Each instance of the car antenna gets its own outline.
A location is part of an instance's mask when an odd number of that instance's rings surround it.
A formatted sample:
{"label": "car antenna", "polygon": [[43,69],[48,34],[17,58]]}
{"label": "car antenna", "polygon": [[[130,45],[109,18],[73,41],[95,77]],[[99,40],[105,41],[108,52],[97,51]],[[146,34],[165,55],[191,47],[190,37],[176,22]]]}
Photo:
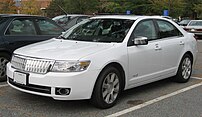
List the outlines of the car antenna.
{"label": "car antenna", "polygon": [[57,5],[67,16],[67,13],[61,6],[57,4]]}

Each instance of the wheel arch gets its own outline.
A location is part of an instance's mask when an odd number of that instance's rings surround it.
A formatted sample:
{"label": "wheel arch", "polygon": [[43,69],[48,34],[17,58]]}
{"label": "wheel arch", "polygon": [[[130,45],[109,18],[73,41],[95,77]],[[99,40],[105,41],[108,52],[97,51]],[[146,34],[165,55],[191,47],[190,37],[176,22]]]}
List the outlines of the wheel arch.
{"label": "wheel arch", "polygon": [[182,57],[181,59],[182,59],[184,55],[188,54],[191,58],[192,60],[192,64],[194,60],[194,59],[193,55],[191,51],[187,51]]}
{"label": "wheel arch", "polygon": [[0,50],[0,53],[4,53],[9,55],[11,58],[12,54],[12,53],[6,50]]}
{"label": "wheel arch", "polygon": [[122,81],[121,88],[121,90],[124,90],[126,83],[126,78],[125,71],[120,63],[116,62],[112,62],[110,63],[109,63],[102,69],[97,78],[94,85],[93,90],[91,97],[92,97],[92,96],[94,92],[95,87],[99,77],[100,77],[101,73],[106,69],[110,67],[114,67],[118,69],[117,70],[120,72]]}

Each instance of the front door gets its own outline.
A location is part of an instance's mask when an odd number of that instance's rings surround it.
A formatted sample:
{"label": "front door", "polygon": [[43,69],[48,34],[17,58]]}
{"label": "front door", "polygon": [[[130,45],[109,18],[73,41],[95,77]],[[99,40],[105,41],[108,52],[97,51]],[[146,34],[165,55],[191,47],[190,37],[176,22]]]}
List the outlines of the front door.
{"label": "front door", "polygon": [[[136,83],[157,78],[159,77],[161,72],[162,66],[162,54],[161,41],[156,37],[158,37],[156,31],[153,20],[143,20],[137,24],[129,40],[128,47],[129,68],[129,85],[134,85],[132,84]],[[133,45],[131,41],[137,37],[147,37],[148,39],[148,44],[146,45]]]}

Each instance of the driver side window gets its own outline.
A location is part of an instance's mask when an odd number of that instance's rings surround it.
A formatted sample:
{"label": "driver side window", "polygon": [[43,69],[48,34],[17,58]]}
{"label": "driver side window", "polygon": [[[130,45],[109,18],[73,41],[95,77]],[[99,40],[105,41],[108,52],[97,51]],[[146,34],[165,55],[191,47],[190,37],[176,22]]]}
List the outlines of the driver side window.
{"label": "driver side window", "polygon": [[145,20],[147,21],[143,21],[138,24],[135,29],[133,33],[132,34],[134,38],[139,37],[146,37],[149,39],[147,40],[152,40],[157,39],[157,36],[154,24],[152,20]]}
{"label": "driver side window", "polygon": [[129,46],[133,45],[133,39],[137,38],[138,37],[147,37],[149,42],[151,40],[156,40],[158,38],[155,27],[153,21],[154,20],[142,20],[144,21],[140,21],[136,26],[132,34],[131,35],[129,42]]}

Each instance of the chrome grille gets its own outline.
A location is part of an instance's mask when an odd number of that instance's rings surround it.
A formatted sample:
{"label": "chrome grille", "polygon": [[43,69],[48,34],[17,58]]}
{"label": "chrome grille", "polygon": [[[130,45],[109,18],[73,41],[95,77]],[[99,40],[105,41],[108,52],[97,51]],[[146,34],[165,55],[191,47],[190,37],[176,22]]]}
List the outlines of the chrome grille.
{"label": "chrome grille", "polygon": [[48,60],[36,58],[27,57],[18,55],[13,55],[11,62],[13,68],[15,68],[23,71],[30,72],[39,73],[43,74],[47,73],[47,72],[54,63],[54,60]]}

